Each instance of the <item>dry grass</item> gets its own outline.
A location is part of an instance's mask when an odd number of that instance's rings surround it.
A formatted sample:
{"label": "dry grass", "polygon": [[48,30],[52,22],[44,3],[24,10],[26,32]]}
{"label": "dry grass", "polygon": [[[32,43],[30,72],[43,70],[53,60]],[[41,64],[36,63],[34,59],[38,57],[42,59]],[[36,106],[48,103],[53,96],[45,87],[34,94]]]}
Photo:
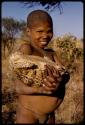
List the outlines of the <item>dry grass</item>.
{"label": "dry grass", "polygon": [[[83,111],[84,107],[84,90],[83,75],[83,71],[82,73],[83,68],[82,64],[77,66],[81,66],[76,70],[80,70],[73,73],[75,74],[72,74],[72,75],[69,82],[67,83],[66,88],[66,92],[63,103],[60,106],[56,112],[56,122],[59,123],[70,124],[81,123],[84,119],[84,109]],[[81,68],[82,66],[82,70]]]}

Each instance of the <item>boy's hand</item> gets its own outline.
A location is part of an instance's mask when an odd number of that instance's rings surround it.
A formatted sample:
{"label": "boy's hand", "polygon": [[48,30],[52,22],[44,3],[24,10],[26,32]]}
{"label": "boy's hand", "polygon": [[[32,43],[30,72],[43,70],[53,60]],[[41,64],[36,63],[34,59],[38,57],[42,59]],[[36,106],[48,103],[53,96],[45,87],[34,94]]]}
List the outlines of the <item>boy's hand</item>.
{"label": "boy's hand", "polygon": [[59,86],[60,82],[61,82],[62,78],[58,70],[57,70],[52,66],[47,66],[46,64],[45,68],[44,75],[43,83],[44,82],[43,86],[45,90],[52,93],[52,92],[56,91]]}
{"label": "boy's hand", "polygon": [[44,87],[45,86],[39,87],[30,87],[21,81],[22,80],[16,79],[15,82],[15,90],[17,94],[25,95],[36,94],[51,94],[52,92],[51,91],[47,91]]}

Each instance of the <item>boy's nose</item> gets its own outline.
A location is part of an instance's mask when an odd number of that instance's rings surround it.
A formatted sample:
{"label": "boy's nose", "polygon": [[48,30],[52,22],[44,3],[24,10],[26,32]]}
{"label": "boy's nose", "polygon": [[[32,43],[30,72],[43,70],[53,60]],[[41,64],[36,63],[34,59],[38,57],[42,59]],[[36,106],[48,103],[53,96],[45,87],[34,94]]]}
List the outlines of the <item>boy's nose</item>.
{"label": "boy's nose", "polygon": [[42,36],[44,39],[48,38],[48,34],[47,33],[43,33]]}

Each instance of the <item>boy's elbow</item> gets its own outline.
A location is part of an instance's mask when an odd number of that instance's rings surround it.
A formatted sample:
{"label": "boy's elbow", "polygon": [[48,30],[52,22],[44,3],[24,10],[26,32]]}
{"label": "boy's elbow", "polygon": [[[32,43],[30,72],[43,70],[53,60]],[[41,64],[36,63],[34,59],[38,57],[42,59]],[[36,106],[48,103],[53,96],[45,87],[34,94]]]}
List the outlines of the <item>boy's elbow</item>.
{"label": "boy's elbow", "polygon": [[15,90],[17,94],[23,94],[24,92],[24,88],[20,85],[18,84],[20,83],[16,83],[16,85]]}
{"label": "boy's elbow", "polygon": [[15,87],[17,88],[15,90],[18,95],[23,94],[23,91],[19,88]]}

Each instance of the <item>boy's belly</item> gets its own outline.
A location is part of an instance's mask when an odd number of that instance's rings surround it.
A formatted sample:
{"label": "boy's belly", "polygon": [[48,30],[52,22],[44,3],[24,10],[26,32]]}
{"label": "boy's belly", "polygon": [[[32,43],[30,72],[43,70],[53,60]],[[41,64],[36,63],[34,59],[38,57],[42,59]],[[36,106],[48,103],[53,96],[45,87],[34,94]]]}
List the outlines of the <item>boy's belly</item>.
{"label": "boy's belly", "polygon": [[45,114],[50,113],[56,109],[61,101],[61,99],[59,99],[56,97],[42,96],[26,95],[28,96],[24,95],[21,95],[19,98],[19,104],[23,105],[23,107],[29,110],[31,110],[37,113],[41,114]]}

